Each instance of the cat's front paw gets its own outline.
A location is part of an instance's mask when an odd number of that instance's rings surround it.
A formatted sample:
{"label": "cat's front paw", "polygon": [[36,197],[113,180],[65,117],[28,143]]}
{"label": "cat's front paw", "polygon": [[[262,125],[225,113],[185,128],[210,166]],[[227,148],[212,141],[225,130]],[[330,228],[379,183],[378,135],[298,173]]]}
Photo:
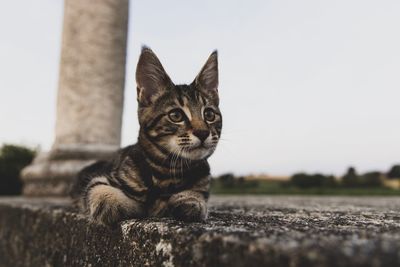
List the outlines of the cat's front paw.
{"label": "cat's front paw", "polygon": [[91,220],[95,223],[101,225],[107,226],[113,228],[117,226],[119,222],[127,218],[126,214],[116,209],[115,210],[111,207],[107,206],[102,208],[102,210],[99,208],[93,212],[91,212]]}
{"label": "cat's front paw", "polygon": [[171,209],[171,214],[175,219],[187,222],[202,222],[206,220],[207,216],[207,207],[205,202],[195,199],[191,199],[172,206]]}

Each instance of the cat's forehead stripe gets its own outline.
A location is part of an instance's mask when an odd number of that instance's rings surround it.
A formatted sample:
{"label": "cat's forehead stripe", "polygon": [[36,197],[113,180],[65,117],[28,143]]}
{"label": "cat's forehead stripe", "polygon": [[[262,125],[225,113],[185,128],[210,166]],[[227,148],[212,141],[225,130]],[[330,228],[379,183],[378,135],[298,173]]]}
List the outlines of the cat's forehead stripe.
{"label": "cat's forehead stripe", "polygon": [[177,106],[183,107],[184,105],[183,101],[180,101],[178,97],[176,100],[177,101],[174,101]]}
{"label": "cat's forehead stripe", "polygon": [[182,100],[183,100],[183,104],[182,109],[185,113],[187,117],[190,121],[192,120],[192,116],[190,108],[189,109],[190,104],[189,100],[186,95],[183,95]]}
{"label": "cat's forehead stripe", "polygon": [[200,96],[201,99],[204,106],[207,104],[207,103],[204,97],[202,96]]}
{"label": "cat's forehead stripe", "polygon": [[180,106],[184,106],[184,102],[182,98],[182,94],[181,90],[178,90],[178,93],[177,98]]}
{"label": "cat's forehead stripe", "polygon": [[186,115],[190,122],[192,119],[192,115],[190,109],[189,110],[188,106],[185,105],[182,109]]}
{"label": "cat's forehead stripe", "polygon": [[175,87],[175,96],[171,105],[175,105],[181,108],[188,120],[191,121],[196,117],[199,116],[203,118],[204,107],[208,105],[208,100],[200,91],[188,86],[183,85],[179,85]]}

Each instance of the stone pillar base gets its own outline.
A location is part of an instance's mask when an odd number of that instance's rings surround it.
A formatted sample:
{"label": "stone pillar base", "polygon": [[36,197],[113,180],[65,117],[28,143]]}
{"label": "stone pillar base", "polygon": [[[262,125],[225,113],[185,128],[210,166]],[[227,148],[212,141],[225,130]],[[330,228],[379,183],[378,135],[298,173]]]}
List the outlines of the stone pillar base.
{"label": "stone pillar base", "polygon": [[22,170],[21,175],[24,185],[23,190],[23,194],[29,196],[67,196],[78,172],[82,169],[98,160],[107,160],[111,158],[119,148],[118,146],[110,145],[77,145],[66,145],[53,147],[53,149],[49,152],[42,152],[36,157],[32,164]]}

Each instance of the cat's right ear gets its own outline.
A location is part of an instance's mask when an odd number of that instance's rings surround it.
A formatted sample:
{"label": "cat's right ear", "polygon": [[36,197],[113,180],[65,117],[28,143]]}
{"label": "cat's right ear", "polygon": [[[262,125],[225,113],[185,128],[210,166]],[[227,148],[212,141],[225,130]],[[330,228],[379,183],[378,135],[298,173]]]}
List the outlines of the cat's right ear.
{"label": "cat's right ear", "polygon": [[195,79],[193,83],[196,87],[196,88],[217,101],[218,103],[218,54],[216,49],[209,57],[200,72]]}
{"label": "cat's right ear", "polygon": [[138,103],[147,106],[153,103],[156,98],[165,90],[173,85],[171,80],[165,71],[161,63],[155,54],[151,49],[147,47],[143,47],[137,66],[136,72],[137,94]]}

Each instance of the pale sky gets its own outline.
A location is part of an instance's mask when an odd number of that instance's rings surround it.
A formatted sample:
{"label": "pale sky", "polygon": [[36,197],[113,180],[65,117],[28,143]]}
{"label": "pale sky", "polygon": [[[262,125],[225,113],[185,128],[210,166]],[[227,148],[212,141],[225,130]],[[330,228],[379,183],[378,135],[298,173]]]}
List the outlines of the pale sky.
{"label": "pale sky", "polygon": [[[342,174],[350,164],[361,171],[387,170],[391,165],[400,161],[400,1],[394,0],[346,0],[324,1],[318,0],[234,1],[230,0],[184,1],[142,1],[131,1],[123,132],[122,145],[134,143],[137,137],[136,95],[134,73],[141,45],[146,44],[156,52],[173,81],[177,83],[191,82],[213,49],[219,49],[221,107],[224,118],[223,136],[217,151],[210,161],[215,174],[231,171],[241,174],[264,172],[270,174],[287,175],[300,171]],[[55,111],[63,9],[63,0],[0,0],[0,144],[4,142],[40,146],[45,150],[49,149],[54,139]]]}

